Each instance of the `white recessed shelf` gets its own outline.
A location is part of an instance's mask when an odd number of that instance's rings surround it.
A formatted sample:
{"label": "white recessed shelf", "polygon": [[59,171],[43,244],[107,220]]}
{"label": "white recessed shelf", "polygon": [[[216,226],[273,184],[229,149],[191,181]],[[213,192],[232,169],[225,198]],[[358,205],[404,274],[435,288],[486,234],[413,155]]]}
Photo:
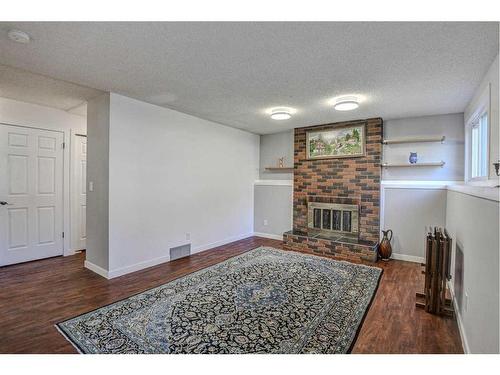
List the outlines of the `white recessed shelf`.
{"label": "white recessed shelf", "polygon": [[429,136],[427,137],[409,137],[399,138],[385,139],[381,142],[384,144],[392,144],[411,143],[432,142],[439,142],[443,143],[445,140],[445,136]]}
{"label": "white recessed shelf", "polygon": [[392,167],[442,167],[446,164],[445,163],[444,161],[439,161],[435,162],[421,162],[412,164],[410,163],[389,163],[385,162],[380,165],[385,168]]}

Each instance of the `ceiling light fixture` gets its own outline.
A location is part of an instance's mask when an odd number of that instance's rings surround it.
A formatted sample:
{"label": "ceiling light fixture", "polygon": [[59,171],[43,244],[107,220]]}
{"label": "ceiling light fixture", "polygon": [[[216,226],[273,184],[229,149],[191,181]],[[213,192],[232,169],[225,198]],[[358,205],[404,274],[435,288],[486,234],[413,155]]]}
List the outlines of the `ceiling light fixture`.
{"label": "ceiling light fixture", "polygon": [[291,112],[293,111],[287,108],[276,108],[271,111],[271,119],[276,120],[287,120],[291,118]]}
{"label": "ceiling light fixture", "polygon": [[334,103],[334,109],[340,111],[348,111],[353,110],[359,107],[359,100],[357,97],[353,96],[344,96],[346,97],[341,97],[336,99]]}
{"label": "ceiling light fixture", "polygon": [[27,33],[20,30],[19,30],[12,29],[8,31],[8,35],[9,39],[15,42],[25,44],[29,43],[31,41],[31,37]]}

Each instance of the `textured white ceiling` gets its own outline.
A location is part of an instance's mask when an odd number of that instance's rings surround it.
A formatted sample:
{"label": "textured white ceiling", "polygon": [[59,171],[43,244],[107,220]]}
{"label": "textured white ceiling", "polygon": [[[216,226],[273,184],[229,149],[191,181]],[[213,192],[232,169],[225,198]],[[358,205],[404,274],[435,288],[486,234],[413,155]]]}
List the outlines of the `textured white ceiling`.
{"label": "textured white ceiling", "polygon": [[4,97],[27,102],[56,108],[80,115],[86,116],[86,101],[102,93],[102,91],[55,79],[23,70],[3,65],[0,65],[0,97]]}
{"label": "textured white ceiling", "polygon": [[[0,63],[21,68],[55,78],[102,90],[111,91],[257,133],[271,133],[295,127],[376,116],[391,118],[461,112],[498,52],[498,23],[43,23],[0,23]],[[357,94],[363,97],[360,108],[350,112],[335,112],[328,103],[329,98],[346,94]],[[265,110],[275,106],[288,106],[296,108],[297,112],[290,121],[271,121]],[[32,36],[33,42],[27,45],[16,44],[7,39],[6,32],[11,27],[22,29]]]}

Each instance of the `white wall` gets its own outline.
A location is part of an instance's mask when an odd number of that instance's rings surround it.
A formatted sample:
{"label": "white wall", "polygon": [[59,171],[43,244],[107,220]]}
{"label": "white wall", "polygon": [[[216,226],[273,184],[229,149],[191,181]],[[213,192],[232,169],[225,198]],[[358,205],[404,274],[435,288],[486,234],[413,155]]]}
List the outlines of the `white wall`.
{"label": "white wall", "polygon": [[71,132],[86,134],[86,118],[57,109],[0,97],[0,123],[46,129],[62,132],[64,135],[64,141],[67,146],[64,151],[64,201],[64,230],[65,234],[64,245],[64,255],[69,255],[73,254],[70,242],[71,235],[70,214],[70,168]]}
{"label": "white wall", "polygon": [[271,134],[263,135],[260,136],[260,159],[259,163],[260,167],[260,179],[273,180],[293,180],[293,173],[278,173],[265,170],[268,167],[277,167],[279,158],[284,157],[284,167],[294,167],[294,130],[289,130],[289,131]]}
{"label": "white wall", "polygon": [[[105,93],[89,101],[87,108],[88,127],[87,132],[87,204],[86,221],[87,235],[86,266],[101,274],[105,275],[109,267],[109,189],[109,144],[110,108],[110,93]],[[93,191],[89,191],[89,182],[93,183]]]}
{"label": "white wall", "polygon": [[[456,254],[456,246],[458,242],[463,250],[464,258],[464,271],[463,288],[468,297],[468,303],[464,295],[462,308],[458,307],[458,320],[466,350],[475,353],[499,353],[499,202],[454,191],[447,191],[446,227],[453,240],[453,254]],[[450,285],[453,289],[453,281]]]}
{"label": "white wall", "polygon": [[417,152],[419,162],[439,161],[443,160],[446,164],[442,167],[412,167],[384,168],[382,174],[382,180],[447,181],[451,180],[464,181],[464,136],[463,113],[398,119],[384,121],[384,139],[419,136],[446,136],[445,143],[436,142],[392,144],[384,145],[383,150],[383,160],[387,162],[402,163],[408,163],[409,152]]}
{"label": "white wall", "polygon": [[[384,168],[382,172],[381,201],[381,229],[390,229],[394,230],[393,249],[393,258],[418,262],[424,261],[424,250],[425,228],[429,226],[445,226],[446,188],[447,184],[464,181],[464,136],[463,113],[388,120],[384,122],[384,139],[419,136],[446,136],[445,142],[410,143],[383,145],[383,160],[389,162],[407,163],[410,151],[417,152],[419,162],[444,160],[446,163],[444,167],[416,167]],[[402,218],[401,212],[406,213]]]}
{"label": "white wall", "polygon": [[393,238],[391,242],[393,253],[393,258],[398,259],[417,262],[424,262],[425,258],[425,241],[426,229],[431,226],[445,227],[446,201],[446,186],[418,185],[394,185],[383,185],[382,192],[383,215],[380,228],[393,230]]}
{"label": "white wall", "polygon": [[0,122],[15,125],[33,127],[59,131],[66,132],[72,129],[78,132],[85,133],[86,129],[86,118],[82,116],[72,114],[62,110],[30,103],[0,97]]}
{"label": "white wall", "polygon": [[[456,254],[456,244],[460,244],[464,254],[463,264],[464,274],[463,288],[468,297],[463,296],[462,306],[456,305],[460,330],[466,350],[475,353],[499,353],[499,347],[499,206],[499,188],[492,187],[500,183],[495,173],[492,163],[500,158],[499,145],[500,141],[499,108],[499,59],[497,55],[464,112],[464,126],[466,130],[465,147],[467,155],[469,146],[469,135],[466,128],[469,121],[481,106],[486,105],[489,113],[489,139],[490,143],[489,158],[489,173],[488,180],[479,183],[482,187],[468,185],[448,191],[447,200],[446,226],[454,240],[454,258]],[[468,176],[468,164],[465,172],[466,180]],[[453,279],[450,287],[454,288]]]}
{"label": "white wall", "polygon": [[111,93],[110,102],[109,164],[109,263],[110,277],[129,272],[168,260],[169,248],[190,242],[194,252],[253,235],[253,184],[258,175],[259,151],[259,136],[174,111]]}
{"label": "white wall", "polygon": [[260,180],[255,182],[254,194],[255,198],[254,219],[254,230],[256,235],[276,239],[281,239],[284,232],[292,230],[293,173],[279,173],[266,171],[266,167],[277,167],[279,158],[284,157],[284,167],[293,167],[294,163],[294,130],[288,131],[264,135],[260,135]]}
{"label": "white wall", "polygon": [[293,181],[278,180],[260,180],[255,183],[254,193],[255,197],[254,212],[254,229],[255,235],[269,238],[282,239],[283,233],[292,229],[293,205]]}
{"label": "white wall", "polygon": [[[499,55],[494,60],[470,102],[466,108],[464,114],[464,121],[466,125],[471,117],[482,102],[486,101],[488,106],[490,139],[489,164],[489,173],[490,185],[498,184],[499,180],[495,173],[494,167],[492,163],[500,159],[500,137],[499,104],[500,100],[499,93]],[[468,133],[465,141],[468,143]]]}

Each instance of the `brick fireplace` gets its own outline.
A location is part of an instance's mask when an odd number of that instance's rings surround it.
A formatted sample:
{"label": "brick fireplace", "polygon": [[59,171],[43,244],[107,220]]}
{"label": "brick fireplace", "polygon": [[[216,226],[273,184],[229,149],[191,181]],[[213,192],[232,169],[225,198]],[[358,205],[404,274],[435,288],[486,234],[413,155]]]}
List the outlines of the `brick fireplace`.
{"label": "brick fireplace", "polygon": [[[363,260],[376,261],[376,245],[379,239],[380,227],[380,189],[382,146],[382,130],[383,122],[380,117],[371,119],[329,124],[295,129],[294,142],[294,182],[293,205],[293,230],[283,234],[285,249],[325,255],[340,259],[359,261]],[[306,132],[313,130],[326,130],[349,125],[363,125],[365,129],[366,146],[364,155],[355,157],[313,159],[308,161],[306,151]],[[354,222],[357,226],[355,232],[352,226]]]}

